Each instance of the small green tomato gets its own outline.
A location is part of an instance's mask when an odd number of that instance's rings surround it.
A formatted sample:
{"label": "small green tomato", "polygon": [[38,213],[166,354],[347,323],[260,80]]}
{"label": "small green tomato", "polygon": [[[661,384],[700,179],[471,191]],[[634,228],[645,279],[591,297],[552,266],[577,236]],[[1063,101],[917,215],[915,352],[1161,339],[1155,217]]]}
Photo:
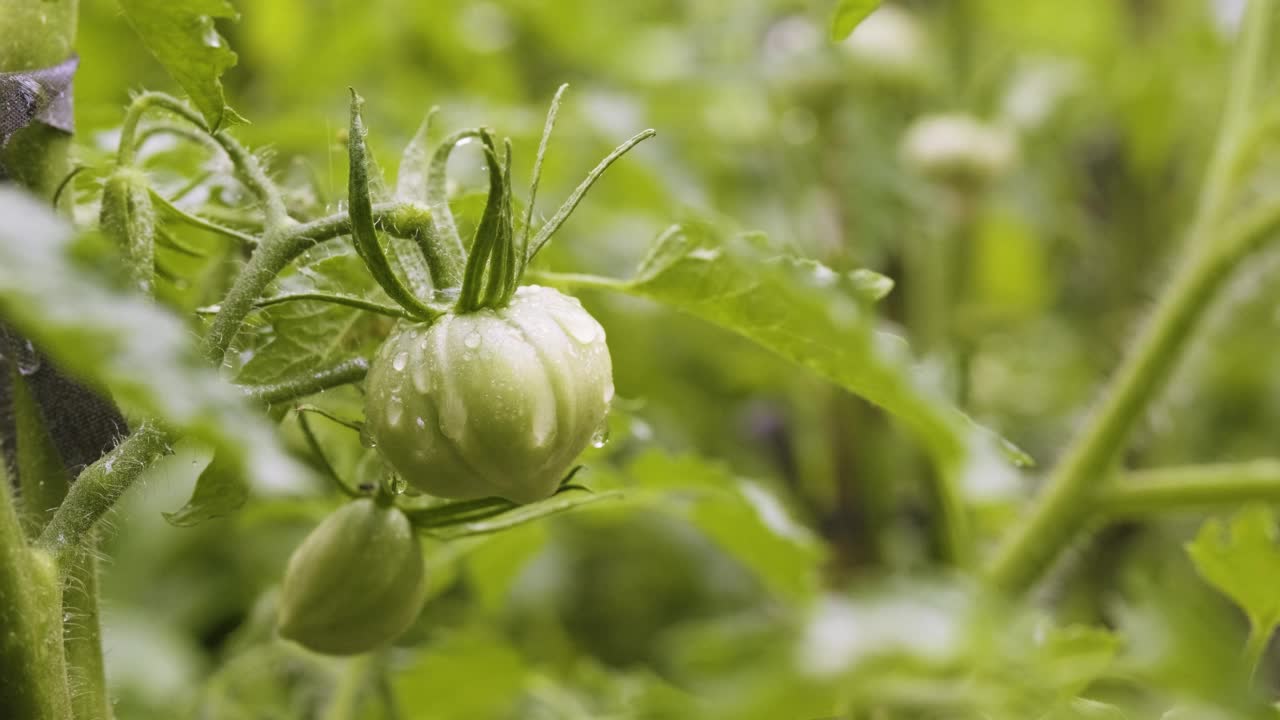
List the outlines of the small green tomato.
{"label": "small green tomato", "polygon": [[325,519],[293,553],[286,568],[278,611],[279,634],[319,653],[345,655],[369,651],[393,641],[411,625],[423,606],[427,590],[421,546],[406,515],[397,508],[364,497],[347,504]]}
{"label": "small green tomato", "polygon": [[542,286],[521,286],[506,307],[443,315],[431,324],[403,325],[391,334],[372,363],[367,383],[366,432],[382,455],[409,484],[431,495],[459,499],[499,496],[522,504],[552,495],[576,458],[603,426],[614,392],[611,361],[603,329],[576,299]]}

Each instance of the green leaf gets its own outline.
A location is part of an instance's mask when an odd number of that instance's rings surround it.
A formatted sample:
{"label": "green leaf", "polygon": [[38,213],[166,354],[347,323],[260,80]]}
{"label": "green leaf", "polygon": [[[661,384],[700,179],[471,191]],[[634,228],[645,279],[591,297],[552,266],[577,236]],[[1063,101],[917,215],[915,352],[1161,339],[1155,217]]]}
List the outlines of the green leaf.
{"label": "green leaf", "polygon": [[904,420],[944,457],[958,458],[969,426],[964,417],[917,377],[905,342],[898,335],[876,328],[876,321],[865,304],[863,286],[814,261],[776,254],[766,247],[761,236],[720,237],[701,226],[675,227],[661,237],[635,277],[624,286],[626,290],[668,304],[744,336],[879,405]]}
{"label": "green leaf", "polygon": [[1276,518],[1271,508],[1259,504],[1240,510],[1226,526],[1219,517],[1207,520],[1195,538],[1186,548],[1199,574],[1205,581],[1228,597],[1245,612],[1255,632],[1269,636],[1280,622],[1280,586],[1275,581],[1280,575],[1280,544],[1278,544]]}
{"label": "green leaf", "polygon": [[224,71],[237,63],[237,57],[217,30],[214,23],[215,18],[239,19],[229,0],[119,0],[125,16],[147,48],[186,92],[214,131],[226,125],[246,122],[226,103],[220,78]]}
{"label": "green leaf", "polygon": [[994,434],[973,423],[936,388],[931,386],[917,367],[903,338],[880,327],[868,303],[884,289],[869,292],[866,276],[840,274],[819,263],[779,253],[759,234],[723,236],[702,225],[675,226],[662,235],[631,281],[618,281],[592,276],[543,274],[549,282],[620,291],[655,300],[734,332],[876,404],[901,420],[926,446],[940,471],[942,503],[953,517],[952,545],[962,555],[965,545],[960,490],[962,485],[976,492],[1008,485],[1008,450]]}
{"label": "green leaf", "polygon": [[225,382],[201,360],[188,328],[181,320],[143,298],[106,287],[99,277],[69,260],[72,230],[43,204],[13,188],[0,188],[0,277],[0,315],[29,337],[63,369],[89,383],[107,388],[121,406],[160,418],[169,428],[211,447],[242,475],[270,476],[286,482],[299,481],[305,471],[288,456],[265,419],[249,405],[242,393]]}
{"label": "green leaf", "polygon": [[839,0],[830,23],[830,39],[834,42],[838,42],[848,37],[856,28],[865,19],[880,6],[882,0]]}
{"label": "green leaf", "polygon": [[179,511],[162,513],[165,520],[174,526],[183,527],[193,526],[210,519],[227,515],[243,506],[249,496],[249,485],[246,478],[235,471],[235,467],[219,457],[211,454],[205,449],[181,441],[175,451],[190,455],[193,463],[205,463],[204,467],[197,479],[192,496]]}
{"label": "green leaf", "polygon": [[[300,376],[352,357],[369,354],[379,335],[376,324],[383,321],[380,317],[366,311],[334,303],[305,300],[271,305],[261,310],[237,338],[236,348],[246,360],[235,378],[238,384],[265,385]],[[354,250],[347,244],[329,243],[311,249],[289,270],[277,279],[267,297],[281,297],[316,293],[355,296],[383,305],[393,306],[392,302],[372,280]]]}

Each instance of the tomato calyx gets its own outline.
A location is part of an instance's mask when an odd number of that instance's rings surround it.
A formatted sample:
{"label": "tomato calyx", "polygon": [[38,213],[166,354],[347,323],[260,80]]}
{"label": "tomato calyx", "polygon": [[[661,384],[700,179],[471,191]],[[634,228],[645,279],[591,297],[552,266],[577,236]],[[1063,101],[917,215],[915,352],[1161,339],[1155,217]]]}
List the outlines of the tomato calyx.
{"label": "tomato calyx", "polygon": [[[385,230],[415,239],[436,284],[432,298],[419,297],[395,274],[379,240],[372,210],[371,174],[377,171],[367,152],[361,97],[352,89],[348,142],[350,166],[349,198],[352,238],[358,254],[379,285],[412,318],[430,323],[447,312],[458,314],[506,307],[511,301],[530,262],[569,217],[588,190],[612,163],[640,142],[656,134],[650,128],[625,141],[599,163],[546,223],[533,233],[533,214],[542,164],[566,85],[562,85],[553,99],[537,151],[529,194],[529,202],[521,231],[516,230],[511,173],[511,140],[503,138],[500,151],[494,134],[487,128],[469,128],[451,134],[432,153],[426,150],[426,137],[436,110],[432,110],[404,153],[396,195],[403,206]],[[464,142],[476,139],[480,139],[489,173],[488,198],[468,251],[464,247],[448,205],[446,172],[450,153]]]}

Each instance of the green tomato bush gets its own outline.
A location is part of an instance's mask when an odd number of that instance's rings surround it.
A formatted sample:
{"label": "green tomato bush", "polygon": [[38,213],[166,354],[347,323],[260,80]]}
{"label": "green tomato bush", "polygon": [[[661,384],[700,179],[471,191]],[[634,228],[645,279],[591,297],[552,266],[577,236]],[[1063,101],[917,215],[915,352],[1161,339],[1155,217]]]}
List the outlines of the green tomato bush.
{"label": "green tomato bush", "polygon": [[[1014,14],[995,0],[664,3],[427,3],[282,0],[236,7],[233,0],[8,0],[0,15],[0,716],[36,720],[480,718],[777,718],[1051,720],[1080,717],[1274,718],[1277,545],[1280,468],[1269,428],[1280,415],[1267,358],[1276,344],[1265,251],[1280,234],[1280,202],[1274,170],[1276,1],[1160,3],[1027,3]],[[617,160],[654,132],[636,133],[573,185],[606,141],[652,124],[663,136],[618,166],[569,225],[582,200]],[[551,140],[568,77],[579,87],[559,139]],[[544,217],[539,184],[568,195]],[[350,89],[346,129],[333,128],[347,83]],[[184,96],[128,91],[169,84]]]}

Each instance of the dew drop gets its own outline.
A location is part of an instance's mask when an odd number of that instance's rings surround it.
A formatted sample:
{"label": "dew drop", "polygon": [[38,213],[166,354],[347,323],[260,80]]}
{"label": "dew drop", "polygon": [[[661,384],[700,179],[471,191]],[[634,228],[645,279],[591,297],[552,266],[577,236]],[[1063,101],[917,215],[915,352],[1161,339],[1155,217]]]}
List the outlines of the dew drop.
{"label": "dew drop", "polygon": [[425,429],[426,426],[425,419],[420,416],[415,418],[415,425],[420,429]]}
{"label": "dew drop", "polygon": [[207,47],[214,48],[221,47],[222,41],[216,29],[211,24],[204,32],[203,42]]}
{"label": "dew drop", "polygon": [[596,322],[584,313],[571,312],[560,315],[561,325],[577,342],[584,345],[593,342],[596,336]]}
{"label": "dew drop", "polygon": [[607,422],[601,425],[593,434],[590,441],[592,447],[599,449],[604,447],[609,441],[610,437]]}
{"label": "dew drop", "polygon": [[408,357],[408,353],[405,351],[401,351],[393,358],[392,367],[397,371],[403,371],[407,365]]}
{"label": "dew drop", "polygon": [[27,340],[23,349],[19,351],[17,359],[17,368],[20,374],[24,376],[29,376],[37,372],[41,366],[41,357],[34,347],[31,341]]}
{"label": "dew drop", "polygon": [[359,434],[361,445],[366,448],[376,448],[377,443],[369,432],[367,424],[361,426]]}
{"label": "dew drop", "polygon": [[607,382],[602,393],[602,400],[605,405],[609,405],[614,397],[615,395],[615,385],[611,382]]}
{"label": "dew drop", "polygon": [[387,475],[385,482],[386,486],[393,495],[403,495],[409,485],[406,480],[397,473],[392,472]]}
{"label": "dew drop", "polygon": [[478,332],[472,331],[464,339],[464,344],[467,348],[476,349],[481,345],[482,339]]}
{"label": "dew drop", "polygon": [[393,395],[388,399],[386,408],[388,425],[393,426],[398,425],[403,415],[404,407],[402,402],[399,396]]}

